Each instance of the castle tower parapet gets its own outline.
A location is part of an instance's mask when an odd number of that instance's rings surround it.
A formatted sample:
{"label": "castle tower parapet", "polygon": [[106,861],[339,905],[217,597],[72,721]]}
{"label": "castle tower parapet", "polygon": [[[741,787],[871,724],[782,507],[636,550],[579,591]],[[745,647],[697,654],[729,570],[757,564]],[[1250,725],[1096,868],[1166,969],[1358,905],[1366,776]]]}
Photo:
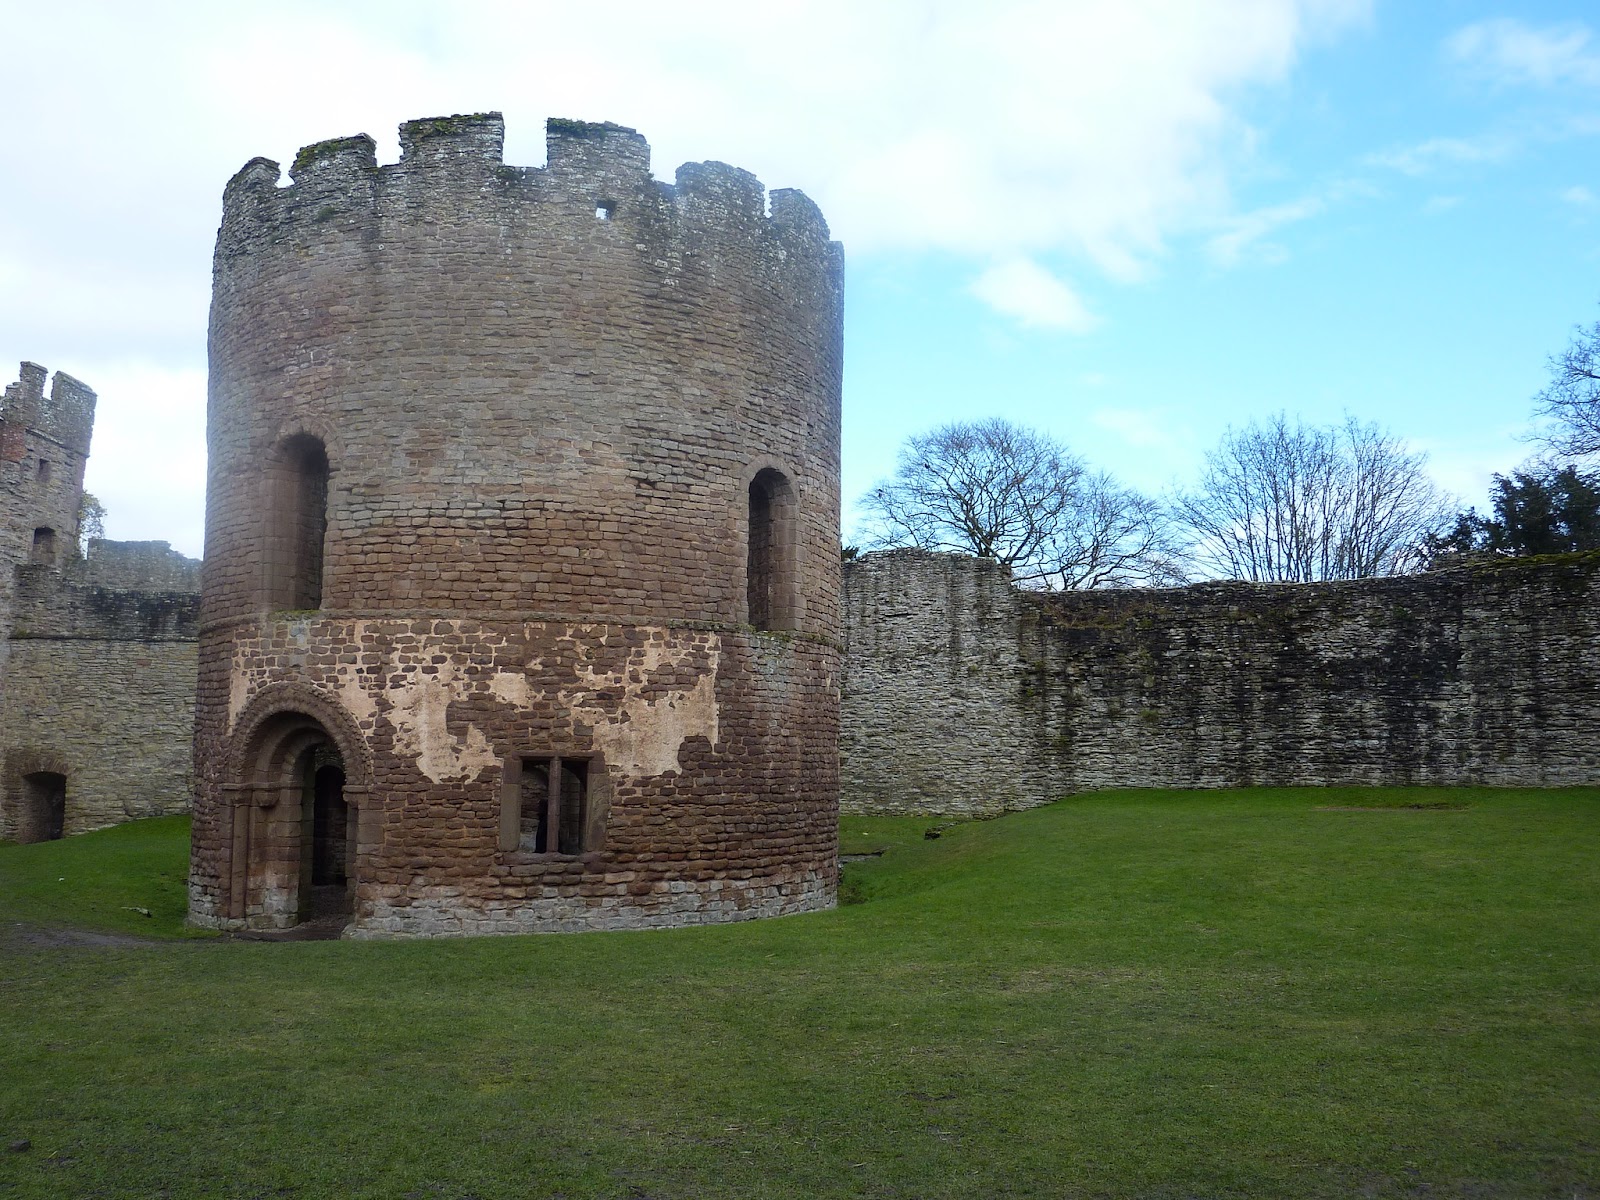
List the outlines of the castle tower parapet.
{"label": "castle tower parapet", "polygon": [[615,124],[553,119],[547,125],[547,164],[538,169],[503,164],[504,124],[498,112],[410,121],[400,127],[401,160],[379,167],[374,142],[367,134],[333,139],[301,148],[290,169],[291,186],[279,187],[280,165],[267,158],[252,159],[227,185],[218,256],[227,259],[258,251],[262,242],[321,243],[337,237],[378,238],[393,222],[416,218],[420,213],[453,211],[462,219],[487,219],[526,229],[546,227],[559,215],[618,221],[663,276],[682,271],[685,249],[693,255],[715,253],[722,241],[741,246],[763,241],[768,268],[791,277],[811,273],[838,277],[842,261],[819,210],[799,192],[783,188],[768,198],[760,181],[750,173],[719,162],[683,164],[671,186],[651,178],[649,145],[635,130]]}
{"label": "castle tower parapet", "polygon": [[48,374],[47,369],[30,361],[20,364],[18,382],[7,386],[0,407],[0,419],[8,426],[32,432],[59,444],[76,455],[87,456],[92,435],[96,393],[85,384],[63,371],[57,371],[47,393],[44,387]]}
{"label": "castle tower parapet", "polygon": [[96,397],[94,390],[65,372],[57,371],[52,379],[40,364],[22,362],[17,382],[7,386],[0,400],[0,594],[0,638],[10,627],[11,572],[24,563],[56,569],[75,552],[83,477],[92,434]]}

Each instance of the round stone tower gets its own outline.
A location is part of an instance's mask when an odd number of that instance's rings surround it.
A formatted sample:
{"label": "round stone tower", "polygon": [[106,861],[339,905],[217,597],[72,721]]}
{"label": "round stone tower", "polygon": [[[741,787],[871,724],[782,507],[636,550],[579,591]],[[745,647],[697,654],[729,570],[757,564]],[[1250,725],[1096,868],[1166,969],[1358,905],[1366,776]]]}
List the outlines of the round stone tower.
{"label": "round stone tower", "polygon": [[716,162],[682,166],[671,186],[652,179],[646,142],[625,127],[550,120],[544,169],[504,166],[499,114],[412,121],[401,127],[401,161],[380,167],[366,135],[306,146],[280,188],[278,164],[256,158],[228,183],[216,252],[210,335],[209,472],[198,702],[191,919],[206,926],[274,928],[325,915],[359,936],[670,926],[828,908],[835,900],[840,567],[838,512],[842,259],[816,206],[796,190],[765,191],[753,175]]}

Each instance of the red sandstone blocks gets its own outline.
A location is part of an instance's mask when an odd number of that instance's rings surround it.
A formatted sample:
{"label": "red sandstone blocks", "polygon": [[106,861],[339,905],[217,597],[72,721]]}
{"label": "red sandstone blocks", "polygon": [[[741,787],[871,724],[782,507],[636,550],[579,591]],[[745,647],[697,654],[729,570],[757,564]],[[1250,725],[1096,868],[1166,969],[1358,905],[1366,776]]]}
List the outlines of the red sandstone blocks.
{"label": "red sandstone blocks", "polygon": [[[839,257],[814,209],[795,193],[774,193],[772,220],[761,215],[758,184],[723,167],[694,168],[676,192],[648,178],[638,136],[610,127],[553,128],[550,170],[505,174],[498,163],[497,118],[458,118],[436,137],[460,150],[380,168],[319,168],[282,191],[254,164],[229,184],[214,293],[207,613],[196,746],[207,818],[196,825],[197,919],[219,923],[282,920],[299,902],[267,882],[303,875],[306,801],[294,780],[292,723],[339,762],[359,818],[351,865],[358,927],[391,934],[666,923],[791,911],[832,902],[837,784],[838,493]],[[506,771],[554,756],[588,764],[597,846],[569,857],[502,850]],[[318,619],[300,627],[268,615],[264,577],[318,565]],[[752,536],[751,480],[761,465],[779,472],[799,499],[770,517],[783,536]],[[788,597],[778,610],[799,636],[779,639],[748,631],[751,572]],[[326,450],[326,479],[272,466],[297,434]],[[269,851],[220,844],[282,808],[282,837]],[[602,175],[611,220],[596,223],[593,189]],[[339,220],[314,221],[313,197],[340,206]],[[311,533],[320,503],[327,523],[319,546]],[[520,881],[561,881],[549,895]]]}

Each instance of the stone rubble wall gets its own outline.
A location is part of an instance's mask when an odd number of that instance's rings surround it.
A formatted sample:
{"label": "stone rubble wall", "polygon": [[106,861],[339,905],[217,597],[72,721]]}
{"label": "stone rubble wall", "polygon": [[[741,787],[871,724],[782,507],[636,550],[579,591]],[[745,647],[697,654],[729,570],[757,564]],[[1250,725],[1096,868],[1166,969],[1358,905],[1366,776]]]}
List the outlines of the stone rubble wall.
{"label": "stone rubble wall", "polygon": [[[0,754],[5,762],[0,794],[0,837],[27,836],[28,815],[23,811],[23,777],[38,770],[67,776],[65,833],[69,835],[137,818],[188,811],[193,795],[190,750],[194,717],[199,597],[197,587],[199,563],[173,554],[164,544],[95,542],[88,560],[71,559],[62,570],[42,565],[15,568],[15,606],[0,714]],[[150,573],[130,567],[136,561],[160,562],[164,580],[187,590],[153,591],[105,585],[106,578],[145,579]]]}
{"label": "stone rubble wall", "polygon": [[68,777],[65,834],[70,835],[134,819],[189,811],[193,794],[190,756],[197,654],[194,640],[23,639],[12,640],[8,686],[0,721],[5,731],[6,818],[0,837],[16,837],[22,776],[41,769]]}
{"label": "stone rubble wall", "polygon": [[[34,839],[48,835],[48,823],[25,778],[40,773],[66,778],[62,831],[69,835],[135,818],[186,811],[192,802],[191,755],[197,652],[200,563],[173,552],[167,543],[92,541],[86,559],[78,554],[78,513],[96,403],[95,392],[69,375],[26,362],[0,399],[0,838]],[[55,532],[51,553],[41,555],[34,533],[43,527]]]}
{"label": "stone rubble wall", "polygon": [[[208,420],[209,479],[198,702],[191,919],[216,926],[292,924],[304,889],[303,797],[283,782],[314,751],[339,758],[345,804],[358,812],[351,869],[352,935],[398,935],[691,923],[830,906],[835,894],[839,608],[839,406],[842,365],[842,253],[813,202],[723,163],[684,164],[669,185],[652,177],[646,140],[623,126],[551,120],[543,168],[506,164],[500,114],[479,113],[406,122],[398,162],[378,165],[370,136],[343,137],[303,148],[281,187],[279,164],[256,158],[227,184],[214,261]],[[610,796],[603,838],[581,853],[528,855],[498,846],[501,815],[521,760],[581,757]],[[304,513],[327,520],[315,571],[301,541]],[[303,721],[317,748],[281,732]]]}
{"label": "stone rubble wall", "polygon": [[1186,588],[1041,594],[1016,590],[1004,568],[990,561],[904,550],[868,555],[846,566],[845,581],[847,645],[841,735],[842,806],[856,812],[985,813],[1040,804],[1072,792],[1105,788],[1400,784],[1580,785],[1600,782],[1600,554],[1479,564],[1418,576],[1311,585],[1202,584]]}
{"label": "stone rubble wall", "polygon": [[[246,737],[264,703],[286,694],[305,711],[347,714],[349,743],[367,751],[346,756],[347,775],[361,790],[351,936],[411,936],[656,927],[771,916],[829,906],[836,886],[836,758],[813,749],[836,744],[838,651],[825,643],[774,634],[589,623],[341,618],[324,614],[231,630],[231,662],[204,655],[205,670],[227,685],[227,704],[200,710],[199,744],[220,745]],[[602,843],[578,856],[503,850],[498,843],[507,759],[552,753],[588,757],[600,774],[589,786],[606,806]],[[227,884],[236,808],[202,804],[196,808],[191,913],[204,924],[241,928],[217,903]],[[202,788],[219,789],[231,766],[228,756],[200,757]]]}

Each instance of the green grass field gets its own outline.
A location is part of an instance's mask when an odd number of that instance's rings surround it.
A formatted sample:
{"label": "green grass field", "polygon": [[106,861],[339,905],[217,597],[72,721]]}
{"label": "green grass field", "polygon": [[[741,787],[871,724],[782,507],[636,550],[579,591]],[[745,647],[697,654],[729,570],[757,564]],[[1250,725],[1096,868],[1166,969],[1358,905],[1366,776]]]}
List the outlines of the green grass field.
{"label": "green grass field", "polygon": [[[709,1197],[1600,1197],[1600,790],[1315,790],[1102,793],[924,838],[930,820],[846,819],[844,849],[886,851],[846,870],[846,905],[831,913],[699,930],[399,943],[258,943],[181,936],[184,823],[160,820],[41,846],[0,846],[0,1197],[696,1198]],[[39,931],[50,924],[159,935],[142,943]]]}

